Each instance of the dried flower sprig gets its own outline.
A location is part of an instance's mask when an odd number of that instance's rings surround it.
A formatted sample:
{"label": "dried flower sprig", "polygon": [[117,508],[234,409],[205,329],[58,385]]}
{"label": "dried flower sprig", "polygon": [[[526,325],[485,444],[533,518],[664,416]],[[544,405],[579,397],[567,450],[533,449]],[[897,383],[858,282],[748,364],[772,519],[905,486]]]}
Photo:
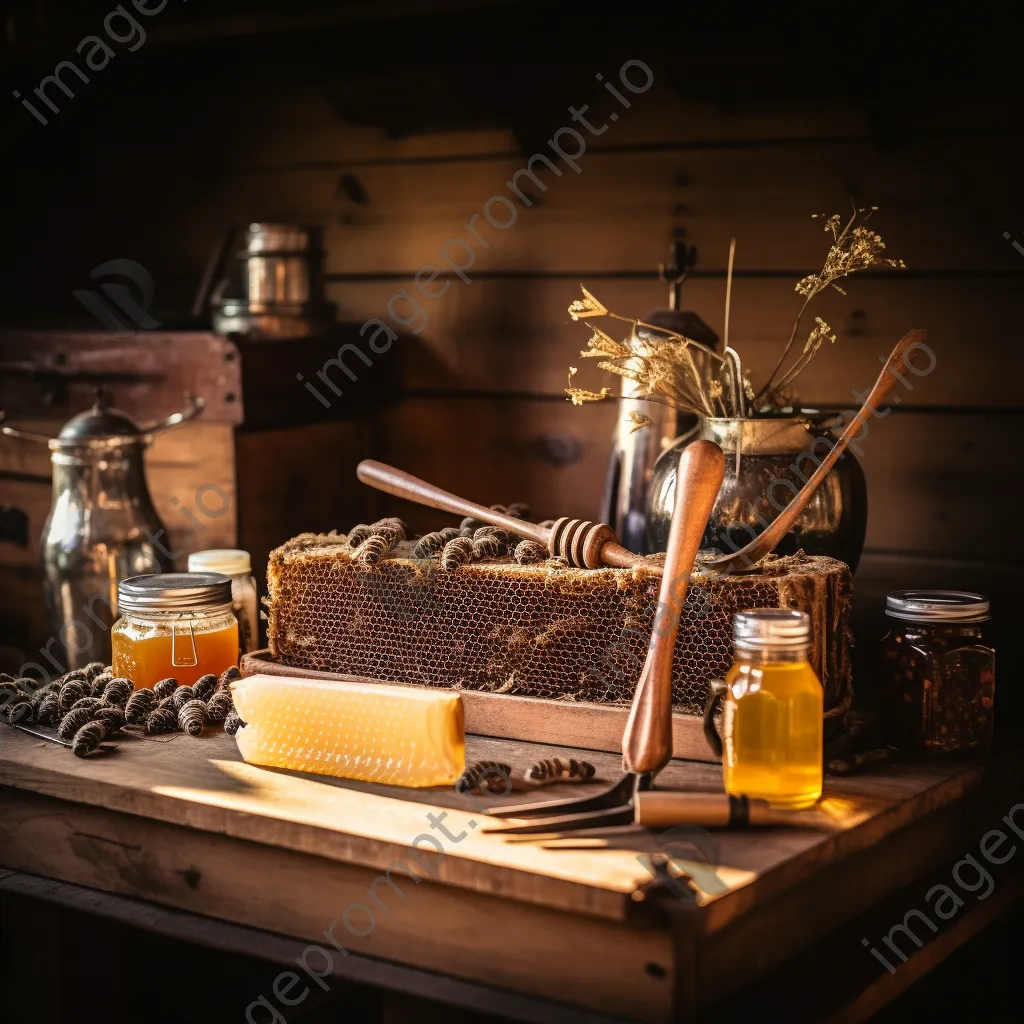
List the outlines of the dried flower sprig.
{"label": "dried flower sprig", "polygon": [[608,311],[586,288],[581,285],[584,298],[573,302],[567,310],[574,321],[583,318],[608,315]]}
{"label": "dried flower sprig", "polygon": [[576,367],[569,367],[569,386],[564,390],[572,403],[580,406],[588,402],[593,402],[602,401],[608,398],[612,397],[612,390],[607,387],[603,387],[599,393],[584,389],[576,388],[571,386],[572,378],[578,371]]}
{"label": "dried flower sprig", "polygon": [[[795,407],[796,401],[789,387],[825,344],[836,342],[836,335],[826,321],[817,316],[799,355],[783,373],[783,367],[795,344],[805,312],[813,298],[829,287],[846,294],[836,282],[858,271],[879,268],[904,269],[905,262],[882,255],[887,247],[879,234],[864,226],[877,207],[855,207],[845,224],[839,214],[812,216],[823,217],[825,230],[832,235],[832,243],[820,271],[802,278],[794,288],[804,301],[796,317],[789,340],[763,387],[757,392],[743,372],[739,354],[729,346],[722,354],[684,335],[614,313],[581,284],[582,296],[570,305],[568,311],[573,320],[606,317],[630,324],[630,337],[620,342],[595,325],[581,357],[599,359],[598,367],[628,379],[637,386],[632,398],[658,402],[702,416],[742,417],[775,408]],[[612,390],[604,386],[599,393],[571,386],[577,368],[571,367],[566,395],[576,406],[613,398]],[[651,419],[636,411],[629,413],[635,431],[651,423]],[[731,246],[730,263],[736,250]]]}
{"label": "dried flower sprig", "polygon": [[653,420],[648,416],[635,410],[630,410],[629,417],[633,425],[630,432],[633,433],[640,429],[644,428],[653,424]]}
{"label": "dried flower sprig", "polygon": [[[620,316],[610,311],[582,285],[583,298],[573,302],[567,311],[574,320],[603,316],[631,324],[631,340],[619,341],[600,328],[594,327],[581,357],[600,359],[599,368],[631,380],[638,388],[635,397],[689,410],[701,415],[715,416],[715,408],[694,357],[696,350],[728,369],[727,361],[705,345],[665,329]],[[565,389],[568,398],[576,405],[612,398],[611,390],[605,387],[599,393],[571,386],[571,378],[578,371],[570,367],[570,386]],[[648,425],[634,418],[635,430]],[[641,328],[646,329],[642,341],[637,334]]]}
{"label": "dried flower sprig", "polygon": [[[793,381],[798,373],[803,370],[820,346],[822,338],[815,339],[816,328],[812,330],[802,354],[775,385],[774,382],[793,347],[804,314],[812,299],[830,286],[843,295],[847,293],[835,282],[857,272],[874,268],[905,269],[904,261],[883,256],[886,246],[880,235],[864,225],[878,207],[857,208],[854,204],[853,213],[843,227],[840,214],[829,215],[813,214],[812,219],[825,217],[824,229],[834,238],[821,270],[798,281],[794,290],[805,299],[795,319],[791,335],[776,365],[754,400],[775,397],[779,388]],[[817,342],[809,356],[807,347]]]}
{"label": "dried flower sprig", "polygon": [[787,387],[804,368],[816,354],[826,340],[835,344],[836,337],[829,324],[820,317],[815,317],[816,326],[810,331],[801,355],[786,374],[779,381],[775,387],[775,391]]}
{"label": "dried flower sprig", "polygon": [[[830,285],[842,295],[847,293],[834,282],[858,271],[879,267],[888,267],[894,269],[906,269],[904,261],[881,256],[886,247],[880,235],[864,226],[866,222],[878,207],[855,208],[853,215],[841,231],[837,230],[841,221],[839,213],[826,218],[825,230],[832,233],[834,241],[821,271],[803,278],[794,286],[797,293],[810,298]],[[865,214],[858,225],[857,219],[861,214]],[[812,219],[825,216],[814,213]]]}

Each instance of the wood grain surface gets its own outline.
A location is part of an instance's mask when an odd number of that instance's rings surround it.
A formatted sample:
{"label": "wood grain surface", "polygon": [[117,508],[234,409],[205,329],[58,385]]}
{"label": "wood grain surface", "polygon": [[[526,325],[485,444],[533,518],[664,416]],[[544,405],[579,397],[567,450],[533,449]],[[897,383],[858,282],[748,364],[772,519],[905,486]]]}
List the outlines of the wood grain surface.
{"label": "wood grain surface", "polygon": [[[445,790],[423,793],[260,768],[242,763],[233,739],[213,730],[198,739],[176,734],[161,741],[129,736],[104,756],[82,760],[70,758],[62,748],[5,728],[0,763],[0,785],[287,849],[294,849],[366,867],[383,868],[408,850],[418,835],[430,827],[425,814],[448,811],[448,829],[466,833],[438,865],[439,882],[459,888],[503,893],[509,897],[616,920],[627,918],[631,895],[649,876],[636,854],[655,848],[644,833],[611,836],[606,845],[566,857],[535,842],[511,842],[478,831],[480,800]],[[981,778],[981,769],[942,765],[898,768],[860,778],[828,780],[823,808],[831,823],[819,828],[718,833],[718,874],[701,897],[721,923],[764,895],[806,873],[809,866],[865,848],[896,828],[959,796]],[[468,737],[467,760],[498,759],[524,768],[540,757],[573,753],[565,748]],[[658,780],[666,788],[722,789],[717,766],[674,761]],[[594,752],[591,758],[599,770],[590,792],[618,779],[618,758]]]}
{"label": "wood grain surface", "polygon": [[[946,818],[965,806],[964,796],[984,777],[981,766],[894,766],[862,778],[828,781],[820,809],[829,821],[814,827],[696,834],[632,832],[509,840],[482,834],[471,797],[449,791],[411,791],[262,769],[241,763],[233,740],[218,731],[199,737],[127,738],[98,756],[76,761],[65,750],[4,727],[0,767],[0,865],[315,942],[339,919],[354,922],[354,929],[335,930],[354,951],[559,1002],[654,1023],[680,1018],[680,1007],[705,1005],[797,952],[816,936],[856,913],[862,899],[880,898],[948,854],[958,835]],[[496,759],[522,768],[541,756],[571,755],[571,749],[470,736],[466,742],[468,759]],[[666,851],[693,882],[692,899],[665,889],[638,903],[634,897],[652,877],[648,856]],[[720,792],[719,767],[673,761],[658,778],[666,786]],[[573,790],[581,795],[618,777],[619,758],[594,752],[599,780]],[[445,826],[436,857],[431,821]]]}

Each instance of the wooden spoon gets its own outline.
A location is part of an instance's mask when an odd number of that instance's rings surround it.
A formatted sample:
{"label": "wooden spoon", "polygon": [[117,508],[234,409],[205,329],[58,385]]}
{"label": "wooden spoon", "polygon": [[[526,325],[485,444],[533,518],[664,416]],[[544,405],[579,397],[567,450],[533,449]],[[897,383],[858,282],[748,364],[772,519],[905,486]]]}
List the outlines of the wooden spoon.
{"label": "wooden spoon", "polygon": [[686,447],[680,459],[676,480],[675,500],[657,609],[648,650],[623,737],[624,770],[639,775],[654,775],[666,765],[672,756],[671,690],[672,666],[676,636],[696,555],[723,479],[725,463],[724,455],[719,445],[707,440],[697,440]]}
{"label": "wooden spoon", "polygon": [[752,541],[739,550],[702,563],[701,570],[717,574],[724,574],[752,568],[775,548],[792,526],[830,470],[849,445],[859,434],[868,417],[884,403],[906,371],[906,352],[912,345],[923,343],[928,334],[924,329],[918,328],[907,333],[896,345],[861,408],[847,426],[831,450],[801,489],[772,523]]}

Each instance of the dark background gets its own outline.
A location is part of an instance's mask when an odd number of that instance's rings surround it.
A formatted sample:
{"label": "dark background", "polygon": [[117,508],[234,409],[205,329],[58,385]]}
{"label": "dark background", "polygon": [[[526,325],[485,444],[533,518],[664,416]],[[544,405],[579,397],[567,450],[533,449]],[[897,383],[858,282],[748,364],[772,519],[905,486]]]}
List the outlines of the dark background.
{"label": "dark background", "polygon": [[[731,335],[757,386],[780,353],[798,306],[793,283],[819,266],[828,244],[811,213],[846,213],[851,201],[880,207],[872,223],[908,270],[864,274],[818,308],[838,335],[800,380],[805,406],[842,409],[877,376],[879,360],[910,327],[926,326],[938,365],[864,443],[870,502],[867,553],[857,576],[858,691],[871,691],[870,667],[887,590],[923,585],[981,589],[994,597],[1000,662],[1000,730],[1018,719],[1013,660],[1024,538],[1019,522],[1024,256],[1010,241],[1024,242],[1019,41],[1016,31],[978,13],[911,31],[866,12],[824,11],[797,27],[746,28],[747,8],[716,28],[691,9],[488,3],[270,3],[175,0],[142,23],[148,38],[134,53],[111,41],[117,56],[87,84],[65,74],[76,94],[41,126],[10,93],[31,91],[86,35],[99,34],[112,2],[25,1],[6,4],[0,109],[4,162],[0,328],[98,327],[71,294],[103,260],[128,257],[146,266],[156,282],[153,312],[165,328],[198,327],[186,315],[206,262],[228,224],[260,219],[301,220],[325,225],[329,297],[346,323],[384,315],[385,303],[468,219],[569,118],[566,107],[590,102],[595,120],[617,107],[593,77],[640,58],[654,70],[655,85],[587,150],[580,175],[563,174],[481,255],[469,276],[428,307],[429,326],[364,375],[363,390],[323,413],[292,379],[323,362],[300,349],[245,355],[244,417],[181,430],[173,452],[155,452],[150,474],[158,504],[211,474],[238,498],[230,541],[250,547],[259,573],[269,549],[301,530],[344,529],[367,514],[400,512],[419,530],[438,525],[430,512],[371,499],[351,475],[358,458],[377,457],[478,501],[528,501],[538,515],[596,515],[614,408],[571,408],[561,390],[587,334],[564,311],[583,283],[617,313],[640,317],[667,301],[656,270],[675,238],[698,246],[701,259],[682,300],[721,334],[728,239],[738,238]],[[34,540],[50,502],[46,463],[0,444],[0,499],[30,510],[29,546],[0,539],[0,588],[7,596],[0,646],[19,655],[39,630]],[[33,369],[9,418],[53,428],[86,392],[74,389],[49,406]],[[173,410],[181,396],[157,382],[146,396],[153,415]],[[614,385],[588,366],[576,380],[585,386]]]}

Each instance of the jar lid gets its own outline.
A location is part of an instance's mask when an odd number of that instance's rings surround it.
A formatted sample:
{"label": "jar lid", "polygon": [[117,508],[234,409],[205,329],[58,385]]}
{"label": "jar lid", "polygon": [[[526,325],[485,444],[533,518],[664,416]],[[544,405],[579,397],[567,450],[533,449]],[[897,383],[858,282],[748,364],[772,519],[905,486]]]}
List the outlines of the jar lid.
{"label": "jar lid", "polygon": [[810,641],[810,619],[807,613],[801,611],[781,608],[750,609],[734,615],[734,642],[737,649],[746,650],[781,650],[805,647]]}
{"label": "jar lid", "polygon": [[232,599],[230,578],[220,573],[210,572],[188,573],[171,573],[135,576],[120,582],[118,586],[118,599],[119,609],[125,611],[187,611],[200,608],[204,609],[231,604]]}
{"label": "jar lid", "polygon": [[965,623],[987,621],[990,617],[990,602],[986,596],[971,592],[932,590],[904,590],[889,594],[886,601],[886,615],[907,621],[928,622]]}
{"label": "jar lid", "polygon": [[249,552],[241,549],[209,549],[190,554],[188,560],[188,572],[204,572],[222,573],[228,575],[248,574],[251,570],[251,560]]}

